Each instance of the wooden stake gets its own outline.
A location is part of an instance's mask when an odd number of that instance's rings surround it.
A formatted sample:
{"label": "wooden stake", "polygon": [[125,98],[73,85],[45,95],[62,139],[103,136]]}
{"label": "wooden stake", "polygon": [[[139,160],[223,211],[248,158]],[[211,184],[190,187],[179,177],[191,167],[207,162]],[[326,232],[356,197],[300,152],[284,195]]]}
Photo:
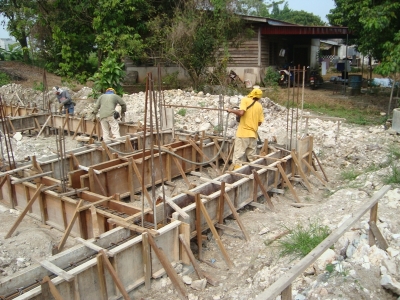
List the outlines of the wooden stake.
{"label": "wooden stake", "polygon": [[299,174],[302,178],[309,192],[312,193],[312,189],[310,184],[305,174],[302,169],[301,165],[297,157],[297,155],[296,151],[292,150],[291,153],[292,158],[294,162],[297,167],[297,170]]}
{"label": "wooden stake", "polygon": [[385,250],[389,247],[387,242],[382,234],[374,221],[369,221],[370,230],[373,234],[372,236],[376,238],[378,242],[379,247],[384,250]]}
{"label": "wooden stake", "polygon": [[312,153],[314,156],[318,164],[318,165],[320,168],[325,178],[326,182],[330,182],[329,181],[323,168],[322,165],[319,160],[314,151],[312,151]]}
{"label": "wooden stake", "polygon": [[221,175],[221,171],[217,168],[215,164],[212,162],[210,160],[204,153],[197,145],[193,140],[189,139],[188,141],[192,146],[206,161],[210,161],[208,164],[215,170],[217,174]]}
{"label": "wooden stake", "polygon": [[145,278],[145,286],[148,291],[151,287],[151,278],[152,274],[151,263],[151,255],[149,243],[148,238],[148,234],[149,233],[146,232],[142,233],[142,244],[143,262]]}
{"label": "wooden stake", "polygon": [[97,265],[100,288],[100,291],[102,300],[108,300],[108,296],[106,282],[105,278],[104,267],[103,263],[102,254],[98,254],[97,257]]}
{"label": "wooden stake", "polygon": [[199,279],[203,279],[204,277],[203,273],[194,256],[191,250],[189,245],[187,243],[183,234],[179,234],[179,238],[183,248],[189,257],[190,261],[191,262],[196,273],[199,278]]}
{"label": "wooden stake", "polygon": [[125,300],[130,300],[130,298],[125,289],[116,272],[114,268],[110,262],[104,250],[100,250],[102,251],[98,252],[102,255],[103,261],[105,265],[113,279],[117,287],[121,293],[124,299]]}
{"label": "wooden stake", "polygon": [[155,241],[151,235],[148,235],[148,240],[151,247],[158,258],[163,267],[177,291],[180,299],[186,300],[188,296],[187,293],[186,289],[182,280],[178,275],[172,266],[170,262],[162,249],[158,247]]}
{"label": "wooden stake", "polygon": [[254,179],[260,188],[271,210],[273,210],[275,209],[270,197],[269,196],[266,189],[265,188],[262,183],[257,172],[258,171],[253,170],[252,172],[254,177]]}
{"label": "wooden stake", "polygon": [[293,195],[296,201],[297,202],[301,202],[299,198],[288,178],[280,163],[278,163],[277,166],[284,181],[289,188]]}
{"label": "wooden stake", "polygon": [[236,209],[231,201],[231,200],[228,194],[226,193],[224,193],[225,200],[228,205],[230,208],[244,236],[246,240],[246,241],[250,241],[250,237],[247,232],[240,218],[238,213],[237,213]]}
{"label": "wooden stake", "polygon": [[5,237],[5,239],[10,238],[13,233],[20,223],[24,217],[30,209],[35,201],[37,199],[41,192],[41,188],[45,185],[41,184],[37,187],[37,188],[35,192],[24,209],[18,217],[16,221],[9,231]]}
{"label": "wooden stake", "polygon": [[201,202],[200,195],[197,194],[193,197],[195,197],[196,205],[196,212],[195,210],[196,216],[196,232],[198,248],[198,256],[201,261],[202,257],[202,237],[201,218],[201,211],[200,204],[197,202]]}
{"label": "wooden stake", "polygon": [[65,231],[61,240],[57,248],[58,252],[60,252],[64,246],[67,239],[77,218],[79,214],[79,209],[83,202],[82,198],[78,203],[73,216],[68,226]]}
{"label": "wooden stake", "polygon": [[75,132],[72,138],[72,139],[76,139],[75,138],[78,133],[79,128],[82,126],[83,122],[83,117],[81,117],[81,118],[76,129],[75,128]]}
{"label": "wooden stake", "polygon": [[[142,180],[143,180],[139,170],[133,158],[128,159],[130,160],[132,166],[141,187],[143,185]],[[150,195],[149,194],[146,188],[146,186],[142,192],[146,196],[147,202],[148,200],[149,207],[153,208],[153,202]],[[144,162],[143,160],[142,165]],[[134,182],[130,183],[133,184],[133,183]]]}
{"label": "wooden stake", "polygon": [[[370,218],[369,222],[374,222],[376,225],[377,220],[378,208],[378,203],[377,203],[371,208],[370,213]],[[369,245],[371,246],[375,245],[375,238],[373,233],[371,227],[369,229]]]}
{"label": "wooden stake", "polygon": [[196,197],[196,210],[200,208],[204,216],[209,227],[212,232],[217,243],[229,268],[231,268],[234,266],[228,255],[225,248],[220,239],[220,238],[209,215],[208,214],[207,210],[201,200],[199,194],[197,194]]}
{"label": "wooden stake", "polygon": [[93,234],[93,238],[97,240],[99,238],[100,234],[100,230],[97,216],[97,212],[95,207],[93,204],[90,208],[92,220],[92,226]]}
{"label": "wooden stake", "polygon": [[51,119],[51,115],[50,115],[45,122],[38,134],[37,137],[38,138],[44,129],[50,119]]}
{"label": "wooden stake", "polygon": [[[46,295],[47,295],[49,290],[52,296],[53,296],[55,300],[63,300],[62,296],[61,295],[58,291],[57,289],[48,276],[45,276],[42,281],[41,284],[42,290],[44,290]],[[50,299],[48,298],[42,298],[45,299]]]}

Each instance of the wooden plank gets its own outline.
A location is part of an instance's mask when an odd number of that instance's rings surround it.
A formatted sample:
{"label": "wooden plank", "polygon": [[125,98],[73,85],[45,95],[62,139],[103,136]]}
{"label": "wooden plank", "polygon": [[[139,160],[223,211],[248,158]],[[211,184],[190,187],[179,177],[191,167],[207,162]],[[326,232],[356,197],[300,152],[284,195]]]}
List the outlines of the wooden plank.
{"label": "wooden plank", "polygon": [[151,287],[151,278],[152,274],[151,263],[151,255],[150,248],[148,240],[148,234],[149,233],[145,232],[142,235],[142,249],[144,272],[145,282],[145,286],[148,291]]}
{"label": "wooden plank", "polygon": [[24,217],[30,209],[40,194],[41,192],[41,188],[45,185],[41,184],[37,187],[37,188],[35,192],[22,212],[21,212],[16,221],[8,232],[4,239],[6,239],[10,237],[18,226]]}
{"label": "wooden plank", "polygon": [[[264,165],[257,164],[250,162],[239,162],[244,165],[248,165],[252,167],[264,169],[268,170],[277,171],[277,168]],[[264,156],[263,158],[265,158]]]}
{"label": "wooden plank", "polygon": [[[199,177],[200,180],[205,182],[209,182],[214,184],[221,185],[222,181],[220,181],[213,179],[203,177]],[[232,184],[226,183],[225,182],[226,187],[232,188],[233,186]]]}
{"label": "wooden plank", "polygon": [[72,275],[68,273],[62,269],[50,262],[46,260],[42,260],[44,261],[40,261],[40,265],[49,271],[58,276],[59,276],[68,282],[70,282],[74,280],[75,276]]}
{"label": "wooden plank", "polygon": [[199,206],[198,202],[201,202],[199,195],[195,194],[196,208],[195,213],[196,217],[195,221],[196,229],[196,233],[198,249],[198,256],[201,261],[202,258],[202,237],[201,218],[201,209]]}
{"label": "wooden plank", "polygon": [[327,184],[322,178],[313,168],[303,157],[302,160],[302,161],[307,167],[321,182],[324,186],[327,186]]}
{"label": "wooden plank", "polygon": [[253,201],[251,202],[249,202],[248,205],[261,209],[265,211],[268,210],[267,206],[263,204]]}
{"label": "wooden plank", "polygon": [[118,225],[133,231],[137,232],[141,234],[145,232],[147,232],[151,234],[153,236],[157,236],[161,234],[157,231],[152,229],[147,229],[121,220],[118,220],[114,218],[111,218],[107,220],[110,223],[114,223]]}
{"label": "wooden plank", "polygon": [[148,235],[148,240],[151,247],[162,265],[165,271],[171,280],[178,293],[179,298],[183,300],[186,300],[188,296],[186,289],[182,280],[178,275],[172,266],[170,262],[162,249],[158,247],[156,243],[151,235]]}
{"label": "wooden plank", "polygon": [[282,176],[285,183],[289,188],[293,195],[296,201],[297,202],[301,202],[299,198],[288,178],[280,163],[276,165],[277,166],[280,172],[281,176]]}
{"label": "wooden plank", "polygon": [[352,214],[353,217],[349,218],[339,227],[335,230],[323,241],[299,262],[284,274],[275,282],[255,298],[257,300],[270,300],[274,299],[284,290],[301,274],[314,262],[346,232],[354,224],[373,206],[384,196],[391,187],[390,185],[386,185],[376,192],[370,200],[362,204],[362,207]]}
{"label": "wooden plank", "polygon": [[246,241],[250,241],[250,237],[247,232],[244,225],[241,220],[238,213],[237,213],[236,209],[233,204],[228,194],[226,193],[225,192],[224,197],[226,202],[230,208],[232,213],[236,220],[246,240]]}
{"label": "wooden plank", "polygon": [[165,202],[173,208],[183,219],[188,219],[189,217],[189,215],[184,211],[175,203],[169,198],[167,197],[165,197]]}
{"label": "wooden plank", "polygon": [[108,300],[108,296],[106,283],[104,270],[104,266],[103,261],[102,254],[98,254],[97,257],[97,265],[98,275],[100,287],[100,291],[101,299],[104,300]]}
{"label": "wooden plank", "polygon": [[[143,186],[143,179],[139,170],[133,158],[131,158],[130,161],[137,178],[139,182],[140,186]],[[150,195],[149,194],[146,188],[145,187],[143,191],[142,189],[142,194],[143,192],[147,200],[150,207],[153,207],[153,202]],[[133,183],[134,182],[130,183],[133,184]],[[142,163],[144,163],[143,161]]]}
{"label": "wooden plank", "polygon": [[255,182],[256,181],[262,192],[271,210],[273,210],[275,209],[270,197],[269,196],[267,191],[262,183],[260,178],[259,177],[258,173],[254,170],[252,171],[254,178]]}
{"label": "wooden plank", "polygon": [[28,181],[35,179],[52,174],[54,172],[52,171],[48,171],[48,172],[37,174],[27,177],[16,180],[12,180],[11,183],[12,184],[16,184]]}
{"label": "wooden plank", "polygon": [[[199,194],[197,194],[196,197],[196,210],[200,208],[207,223],[210,229],[213,234],[217,244],[219,246],[220,250],[223,255],[224,259],[230,269],[234,266],[231,260],[230,259],[228,254],[214,226],[214,224],[209,215],[207,210],[201,200]],[[225,199],[226,201],[226,196]]]}
{"label": "wooden plank", "polygon": [[389,247],[387,242],[383,236],[379,229],[374,221],[369,221],[370,230],[372,231],[374,237],[377,239],[379,247],[383,250],[385,250]]}
{"label": "wooden plank", "polygon": [[118,289],[121,293],[124,299],[125,300],[130,300],[130,298],[125,289],[116,272],[114,268],[109,260],[105,251],[101,249],[100,253],[102,256],[104,264],[108,270],[116,285]]}
{"label": "wooden plank", "polygon": [[[50,290],[51,295],[53,296],[55,300],[63,300],[62,296],[61,295],[58,291],[55,286],[52,282],[48,276],[46,276],[43,279],[42,283],[41,281],[42,288],[44,285],[44,290]],[[47,298],[42,298],[45,299]]]}
{"label": "wooden plank", "polygon": [[49,116],[40,130],[36,138],[38,138],[41,134],[48,122],[51,118],[52,115],[49,115]]}
{"label": "wooden plank", "polygon": [[68,226],[65,231],[61,240],[57,247],[58,252],[60,252],[64,246],[67,239],[77,218],[79,214],[79,208],[82,204],[83,202],[82,198],[78,203],[75,210],[74,214]]}
{"label": "wooden plank", "polygon": [[217,223],[216,225],[215,223],[215,227],[219,229],[224,230],[230,231],[241,234],[244,233],[239,229],[234,228],[221,224]]}
{"label": "wooden plank", "polygon": [[95,206],[101,204],[105,203],[103,202],[109,202],[107,201],[113,200],[114,196],[109,196],[111,197],[107,197],[91,203],[92,204],[85,205],[81,207],[80,207],[78,211],[80,212],[85,210],[91,208],[91,206]]}
{"label": "wooden plank", "polygon": [[[202,149],[198,147],[196,143],[191,139],[188,140],[188,141],[192,146],[206,161],[216,172],[217,174],[221,175],[221,172],[216,166],[205,154],[202,150]],[[201,144],[202,146],[202,143]]]}
{"label": "wooden plank", "polygon": [[292,149],[291,153],[293,161],[295,164],[297,168],[298,173],[299,173],[303,180],[305,184],[305,185],[310,193],[312,193],[312,189],[310,184],[305,174],[302,169],[301,165],[297,157],[297,153],[293,150]]}
{"label": "wooden plank", "polygon": [[97,251],[95,252],[100,252],[102,250],[106,251],[107,256],[112,257],[115,255],[112,253],[110,253],[105,249],[89,241],[79,237],[76,237],[75,240],[92,250]]}
{"label": "wooden plank", "polygon": [[204,277],[203,273],[194,256],[190,248],[190,246],[187,242],[184,235],[183,234],[179,234],[179,238],[182,246],[183,246],[183,248],[187,254],[197,275],[200,278],[198,279],[203,279]]}
{"label": "wooden plank", "polygon": [[[374,222],[376,225],[377,220],[378,206],[378,204],[376,204],[371,208],[370,213],[370,222]],[[371,228],[369,228],[369,245],[371,246],[375,245],[375,238]]]}
{"label": "wooden plank", "polygon": [[322,166],[322,165],[319,160],[317,156],[313,150],[312,153],[314,156],[314,157],[316,160],[323,174],[326,181],[326,182],[330,182],[329,181],[325,172]]}
{"label": "wooden plank", "polygon": [[93,237],[94,239],[98,239],[100,235],[100,230],[97,216],[97,212],[95,206],[93,205],[91,205],[90,209],[91,215],[92,227],[93,233]]}
{"label": "wooden plank", "polygon": [[[190,225],[186,223],[182,222],[179,227],[179,234],[182,235],[186,242],[187,243],[190,245]],[[189,265],[190,264],[190,260],[189,255],[184,249],[184,247],[181,242],[180,245],[179,250],[180,254],[180,260],[181,260],[183,264]]]}

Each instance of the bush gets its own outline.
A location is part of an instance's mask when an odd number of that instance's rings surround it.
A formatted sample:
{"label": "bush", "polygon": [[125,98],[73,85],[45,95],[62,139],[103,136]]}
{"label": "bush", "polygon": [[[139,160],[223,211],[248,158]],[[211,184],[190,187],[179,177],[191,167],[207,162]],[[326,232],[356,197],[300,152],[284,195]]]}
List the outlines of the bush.
{"label": "bush", "polygon": [[278,72],[272,67],[268,67],[264,78],[264,83],[266,87],[277,87],[278,85],[278,81],[280,76]]}
{"label": "bush", "polygon": [[187,110],[184,108],[182,108],[176,113],[182,116],[183,118],[186,114]]}
{"label": "bush", "polygon": [[10,77],[8,76],[9,75],[3,72],[0,72],[0,86],[6,85],[10,83],[11,83]]}

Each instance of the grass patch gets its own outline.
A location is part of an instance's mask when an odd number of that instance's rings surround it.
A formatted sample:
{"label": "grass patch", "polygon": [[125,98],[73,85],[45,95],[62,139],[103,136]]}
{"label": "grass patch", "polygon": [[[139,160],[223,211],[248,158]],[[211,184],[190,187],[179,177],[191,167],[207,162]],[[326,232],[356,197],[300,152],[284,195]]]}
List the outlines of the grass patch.
{"label": "grass patch", "polygon": [[296,257],[301,258],[305,256],[309,253],[329,235],[330,231],[328,227],[320,225],[318,221],[309,221],[308,227],[304,227],[302,224],[298,224],[294,229],[288,229],[290,232],[288,236],[278,242],[279,252],[279,257],[287,256],[287,255]]}
{"label": "grass patch", "polygon": [[342,171],[340,175],[341,179],[344,180],[352,181],[358,177],[358,176],[362,174],[360,171],[356,171],[355,169],[351,168],[350,169]]}
{"label": "grass patch", "polygon": [[185,108],[182,108],[176,113],[182,116],[183,117],[186,115],[187,111]]}
{"label": "grass patch", "polygon": [[386,184],[400,184],[400,168],[393,165],[391,167],[391,173],[386,176],[383,178],[383,182]]}
{"label": "grass patch", "polygon": [[380,114],[380,111],[377,110],[353,107],[349,109],[349,107],[344,106],[336,104],[326,104],[328,103],[320,104],[312,104],[305,103],[304,108],[321,114],[328,115],[332,117],[345,118],[347,122],[360,125],[372,125],[381,124],[385,121]]}

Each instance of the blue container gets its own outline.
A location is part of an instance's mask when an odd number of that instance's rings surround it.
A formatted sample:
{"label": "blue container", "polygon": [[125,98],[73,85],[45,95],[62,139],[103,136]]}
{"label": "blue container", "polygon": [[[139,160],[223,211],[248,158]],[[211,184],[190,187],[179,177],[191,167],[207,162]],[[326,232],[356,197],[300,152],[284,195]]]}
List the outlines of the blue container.
{"label": "blue container", "polygon": [[362,75],[348,75],[348,86],[353,88],[354,89],[361,89],[362,85]]}

